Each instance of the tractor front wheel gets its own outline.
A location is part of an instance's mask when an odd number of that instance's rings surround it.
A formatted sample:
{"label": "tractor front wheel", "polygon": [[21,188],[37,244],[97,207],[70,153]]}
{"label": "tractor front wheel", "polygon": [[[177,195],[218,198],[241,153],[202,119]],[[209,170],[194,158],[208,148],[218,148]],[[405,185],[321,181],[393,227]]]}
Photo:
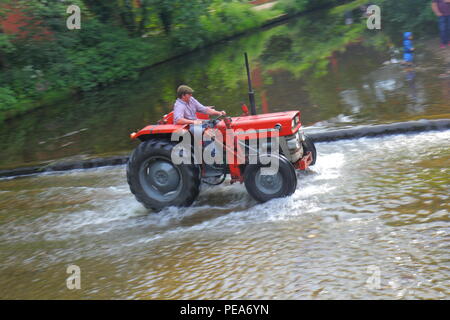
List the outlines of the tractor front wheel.
{"label": "tractor front wheel", "polygon": [[141,143],[133,152],[127,164],[127,180],[129,184],[131,192],[135,195],[136,199],[143,204],[146,208],[158,211],[166,207],[173,206],[183,207],[191,205],[199,194],[200,180],[198,167],[193,164],[186,164],[176,165],[171,162],[171,155],[172,149],[176,145],[169,141],[153,139]]}
{"label": "tractor front wheel", "polygon": [[303,148],[305,155],[307,152],[311,152],[312,156],[312,160],[309,166],[313,166],[315,164],[317,155],[316,149],[314,144],[311,138],[305,135],[305,139],[302,143]]}
{"label": "tractor front wheel", "polygon": [[249,194],[256,200],[260,202],[265,202],[275,198],[285,197],[291,195],[295,192],[297,184],[297,179],[295,170],[293,166],[284,156],[280,155],[277,156],[273,155],[271,157],[278,157],[278,170],[269,174],[262,171],[264,167],[268,168],[270,165],[254,164],[250,164],[246,166],[244,173],[244,180],[245,186]]}

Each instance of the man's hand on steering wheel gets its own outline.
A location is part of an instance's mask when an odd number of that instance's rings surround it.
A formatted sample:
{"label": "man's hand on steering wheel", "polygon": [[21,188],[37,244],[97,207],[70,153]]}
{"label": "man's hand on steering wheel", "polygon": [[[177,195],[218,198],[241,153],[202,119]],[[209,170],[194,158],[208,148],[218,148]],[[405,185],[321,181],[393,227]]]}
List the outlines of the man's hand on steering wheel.
{"label": "man's hand on steering wheel", "polygon": [[224,111],[220,111],[220,112],[214,120],[218,120],[224,118],[226,116],[226,112]]}
{"label": "man's hand on steering wheel", "polygon": [[217,125],[218,122],[226,116],[226,112],[225,111],[221,111],[216,114],[217,116],[214,118],[207,121],[208,127],[213,128]]}

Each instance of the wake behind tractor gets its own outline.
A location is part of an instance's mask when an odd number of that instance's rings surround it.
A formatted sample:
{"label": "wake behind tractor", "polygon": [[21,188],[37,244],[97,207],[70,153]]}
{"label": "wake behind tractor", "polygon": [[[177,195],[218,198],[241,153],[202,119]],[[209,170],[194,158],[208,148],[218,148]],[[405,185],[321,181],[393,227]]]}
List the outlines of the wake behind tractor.
{"label": "wake behind tractor", "polygon": [[[169,206],[190,206],[198,196],[201,183],[221,184],[229,174],[231,183],[244,183],[249,194],[257,201],[263,202],[276,198],[285,197],[293,194],[297,186],[296,170],[305,170],[316,163],[316,151],[313,141],[301,132],[300,111],[290,111],[256,115],[254,100],[246,55],[246,59],[251,109],[251,116],[244,104],[242,116],[232,117],[221,116],[210,120],[207,115],[197,113],[198,119],[203,119],[203,137],[209,137],[198,140],[187,125],[178,125],[173,123],[173,112],[166,115],[156,125],[149,125],[137,132],[131,134],[131,139],[139,139],[141,142],[131,155],[127,164],[127,179],[132,193],[145,207],[157,211]],[[210,148],[213,155],[219,153],[224,155],[222,163],[207,163],[196,151],[197,147],[204,151],[214,143],[214,148]],[[265,171],[270,165],[270,160],[276,160],[276,172]],[[187,157],[189,161],[182,163],[174,161],[174,155]],[[181,141],[185,142],[181,149],[179,141],[173,141],[174,133],[182,137]],[[207,139],[211,139],[213,143],[208,144]],[[217,136],[223,138],[214,140]]]}

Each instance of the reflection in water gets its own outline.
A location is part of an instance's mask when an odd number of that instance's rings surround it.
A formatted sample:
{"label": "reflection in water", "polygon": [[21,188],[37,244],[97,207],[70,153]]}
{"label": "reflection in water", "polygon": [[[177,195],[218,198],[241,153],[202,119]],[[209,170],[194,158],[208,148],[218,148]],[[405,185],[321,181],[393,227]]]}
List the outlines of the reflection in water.
{"label": "reflection in water", "polygon": [[351,113],[358,113],[360,110],[362,106],[358,96],[358,91],[354,89],[350,89],[348,90],[344,90],[340,92],[341,97],[344,103],[350,106],[351,108]]}
{"label": "reflection in water", "polygon": [[[219,299],[446,299],[450,289],[448,281],[449,206],[450,130],[445,131],[317,144],[319,162],[311,170],[298,174],[298,188],[292,197],[256,204],[241,185],[225,183],[217,187],[204,187],[198,199],[191,208],[168,208],[157,214],[147,212],[133,197],[129,191],[123,167],[89,170],[22,178],[0,180],[0,288],[0,298],[60,298]],[[70,263],[81,267],[81,290],[70,291],[65,287],[66,269]],[[381,289],[371,289],[366,286],[370,266],[380,268]]]}
{"label": "reflection in water", "polygon": [[407,95],[409,99],[407,110],[412,114],[424,113],[425,109],[426,100],[425,91],[424,87],[421,81],[417,79],[417,74],[415,68],[406,68],[404,71],[405,77],[405,81],[407,85]]}

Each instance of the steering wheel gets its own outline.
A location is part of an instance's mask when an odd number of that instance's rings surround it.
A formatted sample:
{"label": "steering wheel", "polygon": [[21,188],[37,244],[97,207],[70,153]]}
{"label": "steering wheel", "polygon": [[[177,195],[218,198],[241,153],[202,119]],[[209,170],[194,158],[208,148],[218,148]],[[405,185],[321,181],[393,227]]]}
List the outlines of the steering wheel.
{"label": "steering wheel", "polygon": [[211,119],[206,121],[207,126],[210,128],[214,128],[220,120],[221,120],[227,116],[225,115],[220,115],[216,117],[217,118]]}

